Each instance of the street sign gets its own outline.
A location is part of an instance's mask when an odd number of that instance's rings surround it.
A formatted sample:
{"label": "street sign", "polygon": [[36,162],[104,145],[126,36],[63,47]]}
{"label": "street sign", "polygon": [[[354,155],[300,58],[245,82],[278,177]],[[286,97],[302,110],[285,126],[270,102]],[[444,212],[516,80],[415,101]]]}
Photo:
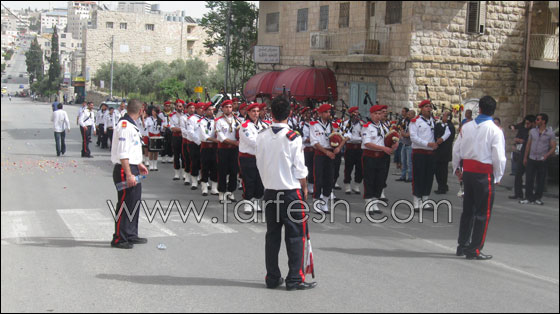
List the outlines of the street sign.
{"label": "street sign", "polygon": [[203,93],[203,87],[198,86],[200,87],[195,87],[194,90],[195,93]]}
{"label": "street sign", "polygon": [[280,46],[254,46],[254,59],[255,63],[260,64],[266,63],[271,64],[276,64],[280,63]]}

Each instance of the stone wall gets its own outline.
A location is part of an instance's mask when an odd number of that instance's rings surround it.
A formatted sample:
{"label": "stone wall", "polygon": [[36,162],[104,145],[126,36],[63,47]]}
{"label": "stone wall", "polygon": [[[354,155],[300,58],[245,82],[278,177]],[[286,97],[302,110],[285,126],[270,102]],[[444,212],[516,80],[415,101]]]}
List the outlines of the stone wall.
{"label": "stone wall", "polygon": [[[156,61],[161,61],[169,63],[177,59],[185,59],[198,57],[209,64],[210,68],[214,68],[221,58],[218,53],[208,57],[204,52],[203,42],[207,35],[203,28],[196,24],[165,21],[163,16],[156,15],[101,11],[95,11],[94,16],[94,28],[87,29],[84,41],[86,59],[85,66],[90,68],[90,73],[92,77],[102,64],[111,61],[111,50],[108,46],[111,42],[111,37],[114,36],[114,62],[121,62],[130,63],[140,66]],[[154,31],[146,30],[146,24],[154,24]],[[106,28],[107,22],[113,22],[113,28]],[[120,29],[120,23],[126,23],[126,29]],[[192,54],[188,53],[192,48]]]}

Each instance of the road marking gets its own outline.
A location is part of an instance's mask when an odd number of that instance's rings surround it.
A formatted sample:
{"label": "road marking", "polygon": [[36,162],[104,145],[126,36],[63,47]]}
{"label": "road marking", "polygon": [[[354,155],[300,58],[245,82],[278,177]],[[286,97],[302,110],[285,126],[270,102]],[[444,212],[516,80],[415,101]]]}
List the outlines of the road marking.
{"label": "road marking", "polygon": [[1,245],[17,244],[28,243],[27,238],[43,237],[47,236],[41,226],[42,221],[38,216],[37,211],[3,211],[1,214]]}

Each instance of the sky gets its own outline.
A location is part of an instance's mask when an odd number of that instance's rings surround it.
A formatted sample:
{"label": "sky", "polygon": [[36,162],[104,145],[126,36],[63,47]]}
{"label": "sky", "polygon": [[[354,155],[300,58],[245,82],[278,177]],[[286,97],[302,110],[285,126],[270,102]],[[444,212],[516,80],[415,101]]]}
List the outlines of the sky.
{"label": "sky", "polygon": [[[201,18],[209,10],[205,8],[205,1],[150,1],[150,3],[155,4],[159,3],[162,11],[169,12],[179,10],[185,10],[185,15],[195,18]],[[30,7],[32,10],[37,9],[48,9],[50,4],[50,8],[66,8],[68,1],[2,1],[2,5],[4,5],[10,9],[18,10]],[[258,1],[251,1],[256,3],[258,7]],[[110,1],[101,1],[105,3]]]}

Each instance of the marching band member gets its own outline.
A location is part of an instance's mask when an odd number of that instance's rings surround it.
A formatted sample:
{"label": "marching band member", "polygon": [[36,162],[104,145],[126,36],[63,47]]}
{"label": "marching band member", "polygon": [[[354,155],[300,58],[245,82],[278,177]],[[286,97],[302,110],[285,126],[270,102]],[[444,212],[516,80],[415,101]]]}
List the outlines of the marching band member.
{"label": "marching band member", "polygon": [[[394,143],[393,147],[385,147],[385,135],[390,132],[381,121],[383,114],[383,106],[379,105],[375,105],[370,108],[370,117],[371,121],[363,126],[362,131],[362,143],[363,155],[362,159],[363,165],[364,195],[366,206],[372,202],[381,199],[381,194],[385,184],[386,160],[399,145]],[[376,213],[381,212],[376,203],[366,208]]]}
{"label": "marching band member", "polygon": [[183,171],[184,185],[188,185],[192,184],[190,175],[191,165],[191,160],[188,148],[190,143],[189,136],[187,131],[187,127],[189,119],[195,112],[195,103],[189,102],[185,108],[185,113],[182,118],[181,121],[182,145],[182,152],[184,164]]}
{"label": "marching band member", "polygon": [[301,134],[304,147],[305,164],[308,169],[308,175],[307,180],[309,193],[314,194],[314,180],[313,173],[314,149],[311,143],[310,135],[311,125],[310,126],[311,118],[311,110],[309,107],[305,107],[301,110],[301,114],[303,117],[302,125],[301,129],[303,134]]}
{"label": "marching band member", "polygon": [[244,123],[246,119],[247,113],[247,107],[248,107],[247,103],[242,103],[239,107],[239,113],[238,118],[241,123]]}
{"label": "marching band member", "polygon": [[[257,168],[255,156],[256,152],[256,142],[258,133],[263,130],[269,127],[269,125],[259,120],[259,108],[260,104],[254,103],[247,107],[248,115],[248,119],[243,123],[239,133],[239,164],[243,185],[243,198],[248,201],[252,202],[256,199],[261,199],[264,193],[264,189],[259,172]],[[251,212],[252,205],[247,203],[244,206],[246,212]],[[261,208],[257,205],[256,210],[260,212]]]}
{"label": "marching band member", "polygon": [[214,110],[215,109],[211,102],[209,102],[204,104],[203,109],[205,112],[205,116],[199,120],[199,137],[201,141],[201,187],[203,197],[208,195],[209,178],[211,181],[211,195],[218,195],[218,178],[216,158],[218,141],[216,137],[215,127]]}
{"label": "marching band member", "polygon": [[[174,164],[175,174],[172,180],[180,180],[180,174],[181,170],[184,166],[184,161],[182,155],[182,136],[181,123],[184,112],[183,106],[185,102],[178,98],[175,102],[175,111],[169,115],[170,126],[172,133],[172,144],[174,160]],[[183,165],[183,167],[180,166]]]}
{"label": "marching band member", "polygon": [[[226,197],[235,202],[235,198],[233,194],[236,188],[238,169],[238,165],[237,161],[238,157],[238,149],[239,143],[236,136],[237,130],[241,124],[232,113],[233,108],[231,100],[227,100],[221,103],[223,115],[214,121],[217,123],[215,124],[217,136],[219,142],[218,147],[217,159],[218,167],[218,188],[220,200],[225,200]],[[230,180],[226,183],[228,175]]]}
{"label": "marching band member", "polygon": [[114,129],[116,125],[120,118],[119,112],[114,109],[116,108],[110,107],[109,110],[108,114],[105,116],[104,131],[107,135],[108,140],[110,140],[109,149],[112,145],[112,141]]}
{"label": "marching band member", "polygon": [[85,157],[92,158],[91,153],[89,146],[91,139],[92,129],[96,136],[96,131],[94,127],[95,120],[95,113],[93,109],[93,103],[88,101],[87,107],[81,114],[79,118],[79,122],[80,128],[82,135],[83,144],[82,146],[81,157]]}
{"label": "marching band member", "polygon": [[203,117],[204,110],[203,109],[204,103],[197,103],[195,106],[195,112],[188,118],[186,126],[186,130],[189,142],[188,146],[188,150],[190,159],[190,168],[191,190],[196,190],[198,187],[198,179],[200,168],[200,146],[201,142],[199,138],[199,126],[198,121],[200,121]]}
{"label": "marching band member", "polygon": [[[148,118],[145,120],[147,133],[149,138],[154,137],[160,137],[162,128],[162,120],[158,117],[159,113],[159,109],[156,107],[149,107],[147,112]],[[148,146],[149,156],[149,171],[158,171],[157,165],[158,157],[158,151],[150,151],[150,148]]]}
{"label": "marching band member", "polygon": [[[364,123],[360,120],[359,111],[359,107],[356,106],[349,109],[348,113],[352,116],[344,123],[343,129],[345,130],[348,140],[344,157],[345,161],[344,180],[346,194],[351,194],[353,192],[357,194],[361,194],[359,186],[362,182],[363,177],[362,168],[362,127]],[[351,181],[351,174],[355,167],[354,180],[356,186],[352,186]]]}
{"label": "marching band member", "polygon": [[[463,212],[461,218],[458,242],[457,256],[465,255],[467,259],[488,260],[493,256],[483,254],[482,251],[485,241],[495,195],[494,185],[499,183],[503,176],[506,165],[505,144],[504,133],[493,122],[492,117],[496,108],[496,102],[491,96],[483,96],[479,102],[480,115],[472,122],[464,124],[453,148],[453,158],[452,162],[455,173],[464,183]],[[463,171],[459,170],[461,160],[463,164]]]}
{"label": "marching band member", "polygon": [[149,143],[149,139],[145,121],[147,117],[147,107],[145,103],[144,103],[141,108],[140,115],[136,121],[135,121],[137,126],[138,126],[140,133],[142,137],[142,141],[143,145],[142,144],[143,156],[143,163],[146,165],[150,164],[149,163],[148,148]]}
{"label": "marching band member", "polygon": [[101,110],[98,110],[95,117],[95,122],[97,133],[97,140],[96,144],[97,146],[101,146],[101,148],[107,148],[107,143],[105,133],[105,117],[108,112],[107,109],[107,105],[103,103],[101,106]]}
{"label": "marching band member", "polygon": [[172,139],[172,135],[170,121],[170,116],[172,113],[172,103],[169,101],[164,101],[163,109],[158,116],[162,121],[162,135],[164,138],[164,149],[161,153],[162,161],[164,163],[171,163],[173,158]]}
{"label": "marching band member", "polygon": [[[423,202],[427,201],[431,192],[433,180],[435,172],[435,165],[434,150],[446,139],[450,136],[450,130],[447,128],[442,138],[436,140],[434,134],[435,122],[431,115],[432,108],[430,100],[425,100],[420,103],[419,107],[421,111],[420,115],[411,121],[409,128],[413,151],[412,155],[413,165],[413,180],[412,184],[413,190],[415,211],[419,211],[423,206]],[[432,209],[429,205],[426,209]]]}

